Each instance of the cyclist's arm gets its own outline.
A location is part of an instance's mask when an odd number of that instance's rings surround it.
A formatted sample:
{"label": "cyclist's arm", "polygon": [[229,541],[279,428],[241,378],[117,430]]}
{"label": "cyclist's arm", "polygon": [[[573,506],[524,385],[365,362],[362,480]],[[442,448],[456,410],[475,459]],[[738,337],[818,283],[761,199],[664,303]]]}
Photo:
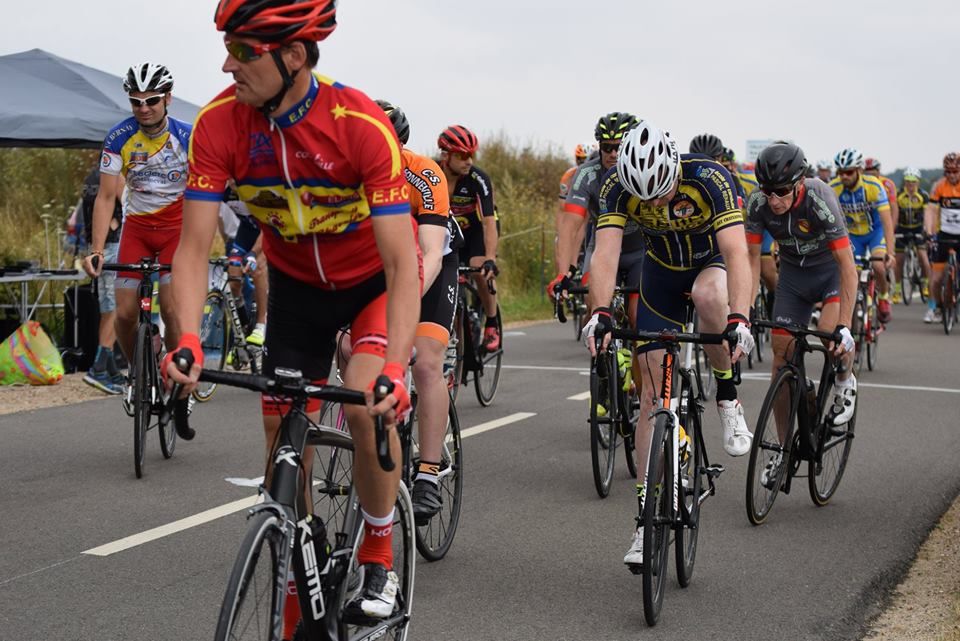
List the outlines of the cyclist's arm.
{"label": "cyclist's arm", "polygon": [[590,308],[609,307],[612,299],[623,236],[623,231],[621,227],[610,226],[599,229],[596,234],[595,247],[589,267],[590,273],[590,287],[589,294]]}
{"label": "cyclist's arm", "polygon": [[894,220],[892,217],[892,211],[890,206],[889,206],[879,208],[878,211],[883,228],[889,255],[894,252],[895,244],[895,239],[894,235],[895,227]]}
{"label": "cyclist's arm", "polygon": [[715,231],[715,236],[726,267],[729,304],[731,313],[740,314],[747,318],[749,317],[749,309],[751,301],[750,294],[753,289],[751,282],[752,272],[749,253],[742,225],[735,225]]}
{"label": "cyclist's arm", "polygon": [[424,277],[423,290],[424,294],[429,290],[441,270],[444,250],[447,243],[447,227],[429,224],[421,224],[418,228],[418,240],[423,256],[423,271]]}
{"label": "cyclist's arm", "polygon": [[848,241],[837,246],[831,250],[840,272],[840,302],[839,323],[849,328],[852,321],[852,313],[858,284],[858,280],[855,261]]}
{"label": "cyclist's arm", "polygon": [[387,333],[388,337],[386,362],[405,364],[410,360],[414,336],[420,313],[420,293],[419,268],[416,251],[416,246],[409,213],[395,215],[373,216],[373,229],[377,245],[384,267],[387,290]]}
{"label": "cyclist's arm", "polygon": [[495,216],[484,216],[482,220],[485,254],[485,260],[496,261],[498,242],[498,234]]}
{"label": "cyclist's arm", "polygon": [[565,209],[558,214],[558,238],[556,256],[557,273],[567,273],[570,265],[575,265],[578,248],[577,239],[583,237],[582,233],[585,227],[586,216]]}
{"label": "cyclist's arm", "polygon": [[183,205],[183,219],[179,244],[172,260],[172,291],[176,306],[175,312],[182,335],[189,333],[199,335],[203,309],[203,302],[208,290],[208,260],[211,245],[218,228],[219,216],[219,202],[207,200],[198,200],[186,199]]}
{"label": "cyclist's arm", "polygon": [[931,202],[924,207],[924,228],[928,235],[932,236],[936,233],[939,214],[939,204]]}
{"label": "cyclist's arm", "polygon": [[751,281],[752,285],[750,299],[751,305],[756,299],[762,271],[761,265],[763,236],[765,229],[762,217],[759,212],[760,202],[760,192],[756,191],[756,198],[751,194],[745,210],[744,219],[745,236],[747,240],[751,272]]}
{"label": "cyclist's arm", "polygon": [[759,286],[761,271],[761,254],[762,246],[760,242],[754,242],[748,239],[748,244],[749,258],[751,270],[751,281],[752,285],[751,290],[750,300],[755,302]]}
{"label": "cyclist's arm", "polygon": [[123,176],[119,174],[113,175],[101,172],[99,190],[96,197],[93,209],[90,252],[97,251],[102,252],[104,247],[110,224],[117,201],[122,193],[124,182]]}

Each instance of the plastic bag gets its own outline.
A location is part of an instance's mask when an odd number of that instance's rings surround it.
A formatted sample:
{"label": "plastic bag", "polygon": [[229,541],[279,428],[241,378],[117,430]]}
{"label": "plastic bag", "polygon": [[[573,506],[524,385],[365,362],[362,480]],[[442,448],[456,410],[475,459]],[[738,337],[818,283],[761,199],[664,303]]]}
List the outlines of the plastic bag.
{"label": "plastic bag", "polygon": [[11,385],[15,384],[48,385],[59,383],[64,373],[64,367],[57,349],[38,322],[29,321],[20,326],[16,331],[0,344],[0,385]]}

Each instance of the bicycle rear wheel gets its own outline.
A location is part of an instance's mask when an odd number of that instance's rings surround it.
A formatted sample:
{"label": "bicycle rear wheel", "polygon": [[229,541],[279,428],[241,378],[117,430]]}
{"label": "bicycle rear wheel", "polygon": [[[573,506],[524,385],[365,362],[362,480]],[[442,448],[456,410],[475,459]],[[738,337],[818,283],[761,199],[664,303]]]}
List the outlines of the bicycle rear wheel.
{"label": "bicycle rear wheel", "polygon": [[[282,620],[281,601],[287,583],[286,576],[278,576],[285,540],[279,519],[275,514],[263,511],[253,516],[232,570],[222,604],[215,634],[215,641],[272,641],[278,638]],[[286,598],[297,598],[293,594]]]}
{"label": "bicycle rear wheel", "polygon": [[778,372],[770,386],[762,404],[752,442],[747,474],[746,493],[746,506],[748,519],[754,525],[760,525],[766,520],[786,477],[790,453],[790,447],[780,444],[775,413],[777,407],[788,415],[788,422],[786,443],[791,443],[796,424],[795,396],[797,392],[797,379],[792,369],[784,368]]}
{"label": "bicycle rear wheel", "polygon": [[[215,290],[208,293],[204,302],[200,336],[201,345],[204,355],[204,367],[208,369],[222,370],[226,359],[230,336],[230,316],[224,296],[221,291]],[[194,398],[201,403],[210,399],[216,391],[216,383],[200,382],[193,392]]]}
{"label": "bicycle rear wheel", "polygon": [[[816,455],[808,462],[808,487],[811,499],[817,507],[826,505],[838,488],[846,467],[853,441],[856,418],[856,406],[854,412],[848,423],[838,426],[831,425],[826,415],[828,411],[822,412]],[[822,397],[830,402],[834,396],[831,391]]]}
{"label": "bicycle rear wheel", "polygon": [[638,474],[635,456],[635,433],[638,416],[634,414],[634,410],[639,408],[639,401],[637,391],[623,392],[620,397],[620,425],[622,441],[628,472],[632,478],[636,479]]}
{"label": "bicycle rear wheel", "polygon": [[590,444],[593,478],[596,490],[601,499],[608,496],[612,481],[615,459],[616,440],[615,419],[617,412],[615,396],[617,383],[612,368],[616,367],[615,355],[608,352],[601,352],[591,361],[590,384]]}
{"label": "bicycle rear wheel", "polygon": [[134,410],[134,457],[136,478],[142,478],[143,474],[146,440],[146,435],[152,415],[152,399],[151,389],[152,385],[150,368],[152,364],[151,352],[153,348],[150,324],[141,322],[138,328],[134,359],[134,396],[133,400]]}
{"label": "bicycle rear wheel", "polygon": [[681,391],[678,418],[680,424],[685,429],[689,445],[686,460],[681,460],[678,475],[680,480],[679,489],[681,499],[678,503],[679,519],[676,529],[674,546],[678,581],[681,587],[687,587],[692,578],[696,556],[699,529],[700,497],[702,492],[703,476],[701,470],[704,465],[702,447],[702,437],[699,407],[691,386],[684,384]]}
{"label": "bicycle rear wheel", "polygon": [[455,406],[451,398],[448,413],[448,420],[441,453],[439,484],[442,500],[441,509],[425,525],[415,527],[416,546],[421,555],[429,561],[438,561],[446,555],[453,541],[457,530],[462,503],[463,489],[462,466],[462,447],[459,422]]}
{"label": "bicycle rear wheel", "polygon": [[673,473],[674,452],[672,446],[673,435],[668,414],[659,414],[655,421],[645,482],[646,494],[642,513],[643,537],[643,603],[645,620],[650,627],[656,625],[662,606],[668,568],[668,555],[672,523],[671,508],[674,478]]}

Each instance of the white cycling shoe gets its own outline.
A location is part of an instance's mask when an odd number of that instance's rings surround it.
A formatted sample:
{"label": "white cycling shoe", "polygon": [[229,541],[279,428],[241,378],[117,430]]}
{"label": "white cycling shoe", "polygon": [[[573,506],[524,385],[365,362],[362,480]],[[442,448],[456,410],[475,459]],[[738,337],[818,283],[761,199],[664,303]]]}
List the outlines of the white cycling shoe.
{"label": "white cycling shoe", "polygon": [[732,456],[743,456],[750,451],[753,436],[746,423],[742,406],[738,400],[732,401],[718,401],[717,406],[723,429],[723,445],[726,452]]}

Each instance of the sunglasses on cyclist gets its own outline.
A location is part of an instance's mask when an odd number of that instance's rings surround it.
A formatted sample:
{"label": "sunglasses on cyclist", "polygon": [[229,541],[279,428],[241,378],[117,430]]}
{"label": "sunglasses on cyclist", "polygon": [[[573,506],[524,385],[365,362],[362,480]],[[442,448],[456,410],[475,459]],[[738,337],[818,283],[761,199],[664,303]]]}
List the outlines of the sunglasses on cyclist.
{"label": "sunglasses on cyclist", "polygon": [[945,174],[943,175],[955,175],[959,173],[960,173],[960,169],[945,169],[943,173]]}
{"label": "sunglasses on cyclist", "polygon": [[602,143],[598,146],[601,152],[606,154],[613,153],[617,152],[620,146],[619,142],[615,143]]}
{"label": "sunglasses on cyclist", "polygon": [[164,98],[166,94],[156,94],[142,99],[130,96],[129,100],[132,107],[137,108],[145,105],[152,107],[160,103]]}
{"label": "sunglasses on cyclist", "polygon": [[853,169],[849,169],[847,170],[838,170],[838,172],[837,172],[839,176],[847,177],[851,177],[857,174],[857,170]]}
{"label": "sunglasses on cyclist", "polygon": [[264,54],[282,47],[283,45],[279,43],[259,44],[250,44],[228,40],[224,40],[225,46],[229,54],[239,62],[245,63],[257,60]]}
{"label": "sunglasses on cyclist", "polygon": [[774,195],[780,198],[784,198],[793,192],[795,185],[787,185],[789,186],[772,187],[764,186],[760,186],[761,192],[768,196]]}

